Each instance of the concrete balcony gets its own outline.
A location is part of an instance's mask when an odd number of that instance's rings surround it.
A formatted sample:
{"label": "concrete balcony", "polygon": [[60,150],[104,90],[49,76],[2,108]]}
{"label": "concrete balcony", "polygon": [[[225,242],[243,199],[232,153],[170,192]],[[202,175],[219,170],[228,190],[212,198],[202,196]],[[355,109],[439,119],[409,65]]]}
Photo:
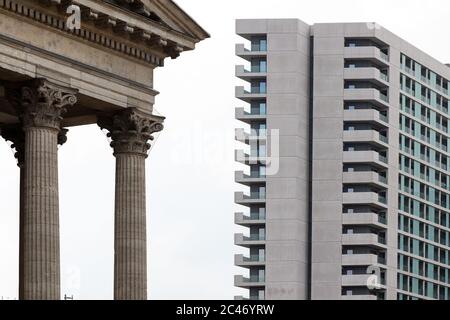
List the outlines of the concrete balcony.
{"label": "concrete balcony", "polygon": [[253,100],[259,100],[264,99],[267,97],[266,93],[250,92],[246,91],[243,86],[237,86],[235,89],[235,97],[239,99],[248,103],[249,103]]}
{"label": "concrete balcony", "polygon": [[343,255],[342,256],[342,265],[345,266],[375,266],[379,264],[378,260],[378,256],[374,254],[345,254]]}
{"label": "concrete balcony", "polygon": [[265,72],[246,70],[244,66],[242,65],[237,65],[235,68],[235,76],[245,81],[249,81],[253,79],[265,79],[267,76],[267,72]]}
{"label": "concrete balcony", "polygon": [[344,89],[344,100],[348,102],[354,101],[355,102],[370,102],[380,107],[388,108],[389,104],[388,97],[384,96],[379,90],[372,88],[359,88],[361,89],[355,88],[357,89]]}
{"label": "concrete balcony", "polygon": [[261,225],[266,223],[266,221],[265,217],[261,216],[255,217],[244,215],[244,214],[240,212],[236,212],[238,213],[235,213],[235,224],[248,227],[254,225]]}
{"label": "concrete balcony", "polygon": [[236,119],[244,122],[249,124],[255,121],[265,120],[267,119],[267,115],[265,114],[254,114],[246,112],[245,112],[244,108],[240,107],[239,107],[235,109],[235,117]]}
{"label": "concrete balcony", "polygon": [[389,87],[389,79],[387,75],[381,73],[379,69],[372,67],[365,68],[344,68],[344,80],[366,80],[380,86]]}
{"label": "concrete balcony", "polygon": [[344,295],[340,298],[343,300],[360,301],[373,300],[377,300],[377,296],[375,295]]}
{"label": "concrete balcony", "polygon": [[387,148],[389,147],[387,138],[381,135],[378,131],[374,130],[347,130],[343,132],[343,142],[364,143],[371,144],[381,148]]}
{"label": "concrete balcony", "polygon": [[240,275],[236,275],[234,279],[234,286],[246,289],[249,288],[260,287],[264,287],[265,285],[264,279],[252,278],[246,278]]}
{"label": "concrete balcony", "polygon": [[377,249],[386,249],[386,245],[381,242],[380,243],[379,237],[378,235],[370,233],[362,233],[358,234],[343,234],[342,237],[342,241],[343,245],[352,246],[364,246],[371,247]]}
{"label": "concrete balcony", "polygon": [[265,176],[257,176],[247,175],[242,171],[236,171],[235,174],[235,182],[238,183],[249,186],[258,183],[264,183],[267,181]]}
{"label": "concrete balcony", "polygon": [[266,244],[266,240],[261,238],[262,237],[246,237],[242,234],[235,234],[235,240],[234,238],[235,245],[247,248],[249,248],[253,246],[263,246]]}
{"label": "concrete balcony", "polygon": [[366,287],[367,285],[367,281],[371,275],[367,274],[362,274],[364,275],[342,275],[342,285],[345,286],[352,286],[356,287],[361,286]]}
{"label": "concrete balcony", "polygon": [[363,171],[361,172],[344,172],[343,175],[343,183],[350,184],[359,184],[372,185],[380,187],[384,187],[387,188],[387,182],[386,178],[382,177],[377,173],[372,171]]}
{"label": "concrete balcony", "polygon": [[265,261],[264,257],[255,256],[249,257],[245,257],[241,254],[237,254],[236,256],[235,254],[235,266],[247,268],[257,266],[263,266],[265,265]]}
{"label": "concrete balcony", "polygon": [[370,212],[366,213],[362,213],[344,214],[343,217],[343,225],[362,226],[371,226],[380,229],[386,229],[387,227],[386,223],[384,223],[383,218],[374,213],[368,213]]}
{"label": "concrete balcony", "polygon": [[343,192],[343,204],[352,205],[370,205],[378,208],[387,209],[387,206],[384,199],[376,192]]}
{"label": "concrete balcony", "polygon": [[261,194],[253,195],[246,195],[242,192],[235,192],[235,203],[238,204],[248,206],[248,205],[257,204],[263,204],[267,201],[265,195]]}
{"label": "concrete balcony", "polygon": [[266,160],[260,157],[255,157],[250,155],[246,153],[242,150],[235,150],[235,161],[246,165],[255,164],[257,164],[264,160]]}
{"label": "concrete balcony", "polygon": [[265,129],[264,131],[260,130],[260,132],[255,132],[257,131],[253,129],[251,133],[246,132],[245,129],[241,128],[236,128],[235,131],[235,138],[236,140],[244,143],[249,144],[253,141],[253,142],[267,140],[267,132]]}
{"label": "concrete balcony", "polygon": [[368,123],[377,125],[383,127],[387,128],[389,126],[387,117],[385,117],[378,111],[374,109],[356,109],[354,110],[344,110],[344,121],[358,123]]}
{"label": "concrete balcony", "polygon": [[388,168],[387,159],[380,155],[378,152],[374,151],[344,151],[343,154],[343,162],[348,164],[355,163],[370,163],[380,168]]}
{"label": "concrete balcony", "polygon": [[389,66],[389,57],[383,53],[382,53],[380,49],[376,47],[371,46],[369,47],[344,47],[344,58],[349,59],[353,59],[368,60],[385,66]]}
{"label": "concrete balcony", "polygon": [[267,52],[265,51],[252,51],[248,49],[246,49],[244,44],[236,44],[235,48],[235,52],[236,56],[240,57],[248,61],[251,61],[252,58],[262,58],[267,56]]}

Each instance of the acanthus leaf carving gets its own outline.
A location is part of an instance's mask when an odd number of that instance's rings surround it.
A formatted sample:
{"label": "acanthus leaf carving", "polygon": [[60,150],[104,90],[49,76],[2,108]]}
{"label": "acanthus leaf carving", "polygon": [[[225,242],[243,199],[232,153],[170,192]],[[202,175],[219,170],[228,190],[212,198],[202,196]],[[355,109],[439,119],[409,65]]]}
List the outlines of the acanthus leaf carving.
{"label": "acanthus leaf carving", "polygon": [[67,110],[66,108],[77,103],[76,90],[61,87],[42,79],[36,79],[28,86],[23,86],[21,89],[21,94],[20,109],[21,107],[20,117],[25,128],[28,127],[46,127],[60,130],[62,117]]}
{"label": "acanthus leaf carving", "polygon": [[147,115],[140,112],[133,108],[129,108],[110,117],[99,117],[98,125],[103,129],[108,130],[108,137],[112,139],[111,146],[114,150],[115,155],[122,153],[134,153],[146,156],[151,146],[149,142],[154,139],[153,134],[161,131],[164,129],[163,122],[164,118],[151,115]]}

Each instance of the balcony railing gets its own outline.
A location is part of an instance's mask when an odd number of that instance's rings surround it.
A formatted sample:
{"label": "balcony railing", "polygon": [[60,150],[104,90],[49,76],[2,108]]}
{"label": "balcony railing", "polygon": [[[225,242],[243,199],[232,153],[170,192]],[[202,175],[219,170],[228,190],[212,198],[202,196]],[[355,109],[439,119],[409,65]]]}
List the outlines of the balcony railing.
{"label": "balcony railing", "polygon": [[415,96],[415,91],[412,89],[408,87],[405,86],[401,89],[410,95],[413,96]]}
{"label": "balcony railing", "polygon": [[267,45],[265,44],[252,44],[250,50],[254,52],[266,52],[267,50]]}
{"label": "balcony railing", "polygon": [[431,99],[425,96],[421,95],[421,100],[426,103],[429,104],[431,103]]}
{"label": "balcony railing", "polygon": [[420,139],[425,142],[430,143],[430,137],[424,136],[426,135],[422,135],[421,134]]}
{"label": "balcony railing", "polygon": [[380,99],[386,102],[389,102],[389,97],[386,95],[382,93],[380,93]]}
{"label": "balcony railing", "polygon": [[265,277],[263,276],[250,276],[250,278],[243,278],[244,283],[245,282],[256,283],[264,283],[265,281]]}
{"label": "balcony railing", "polygon": [[251,255],[248,257],[244,257],[243,260],[245,262],[265,262],[265,256],[263,255]]}
{"label": "balcony railing", "polygon": [[438,123],[436,123],[436,128],[442,131],[447,133],[448,131],[448,127],[442,125]]}
{"label": "balcony railing", "polygon": [[386,184],[388,183],[388,179],[386,177],[379,175],[379,182]]}
{"label": "balcony railing", "polygon": [[388,61],[389,61],[389,57],[388,54],[384,53],[385,52],[380,51],[380,55],[383,60]]}
{"label": "balcony railing", "polygon": [[266,218],[266,214],[264,213],[250,213],[250,215],[248,216],[243,216],[244,220],[265,220]]}
{"label": "balcony railing", "polygon": [[386,244],[386,240],[385,236],[380,236],[379,234],[378,238],[378,242],[381,244]]}
{"label": "balcony railing", "polygon": [[257,234],[249,234],[251,235],[247,238],[243,238],[246,240],[253,241],[264,241],[266,240],[266,236],[265,235]]}
{"label": "balcony railing", "polygon": [[262,66],[252,66],[250,70],[245,70],[245,72],[258,73],[267,73],[267,68]]}
{"label": "balcony railing", "polygon": [[266,194],[265,193],[257,192],[251,192],[249,196],[244,195],[244,198],[251,199],[259,200],[260,199],[264,199],[266,198]]}
{"label": "balcony railing", "polygon": [[386,217],[379,214],[378,215],[378,221],[381,223],[386,225],[387,223],[387,221]]}
{"label": "balcony railing", "polygon": [[385,265],[386,265],[386,259],[384,257],[378,256],[378,263]]}
{"label": "balcony railing", "polygon": [[414,78],[415,76],[415,71],[405,65],[402,65],[402,69],[407,73],[413,76]]}
{"label": "balcony railing", "polygon": [[386,123],[390,122],[388,120],[388,116],[384,115],[381,113],[380,114],[380,120],[384,121]]}
{"label": "balcony railing", "polygon": [[258,87],[260,86],[256,87],[251,87],[250,92],[247,93],[258,94],[263,94],[267,93],[267,92],[266,88],[262,87]]}
{"label": "balcony railing", "polygon": [[380,141],[384,142],[384,143],[388,144],[388,138],[387,137],[380,134],[379,137]]}
{"label": "balcony railing", "polygon": [[421,76],[421,81],[427,84],[430,84],[431,80],[430,82],[430,79],[427,78],[422,75]]}

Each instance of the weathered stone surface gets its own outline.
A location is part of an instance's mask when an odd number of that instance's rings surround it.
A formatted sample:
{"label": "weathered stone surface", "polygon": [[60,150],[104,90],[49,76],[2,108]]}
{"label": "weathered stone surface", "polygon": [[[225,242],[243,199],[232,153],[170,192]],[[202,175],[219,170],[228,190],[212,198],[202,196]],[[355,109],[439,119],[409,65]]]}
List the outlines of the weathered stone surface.
{"label": "weathered stone surface", "polygon": [[109,130],[109,136],[112,140],[111,144],[116,158],[115,220],[114,265],[114,299],[119,300],[147,300],[147,261],[146,228],[146,212],[145,161],[150,145],[148,141],[153,139],[152,134],[163,129],[162,118],[142,114],[135,110],[130,109],[108,118],[100,118],[99,125]]}
{"label": "weathered stone surface", "polygon": [[[60,299],[59,205],[58,184],[58,166],[57,149],[58,143],[64,143],[67,130],[60,130],[62,116],[66,107],[74,105],[77,101],[74,90],[62,88],[43,80],[36,80],[21,87],[19,100],[15,102],[24,134],[23,155],[23,163],[21,167],[21,220],[20,243],[21,248],[20,263],[21,267],[20,286],[20,298],[30,300],[56,300]],[[18,137],[23,137],[20,131],[16,129]]]}

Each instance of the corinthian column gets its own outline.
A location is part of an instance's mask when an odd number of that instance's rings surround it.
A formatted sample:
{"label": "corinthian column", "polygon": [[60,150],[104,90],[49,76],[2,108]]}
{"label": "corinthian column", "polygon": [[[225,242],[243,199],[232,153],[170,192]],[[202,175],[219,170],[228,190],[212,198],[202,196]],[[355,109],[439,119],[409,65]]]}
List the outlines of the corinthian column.
{"label": "corinthian column", "polygon": [[109,118],[99,118],[99,126],[109,131],[108,135],[112,140],[111,144],[116,158],[115,211],[114,276],[114,300],[147,300],[147,254],[146,231],[146,215],[145,160],[150,147],[149,140],[153,140],[152,133],[163,130],[163,118],[144,114],[132,109],[128,109]]}
{"label": "corinthian column", "polygon": [[61,121],[67,107],[76,103],[75,91],[57,86],[44,80],[35,80],[29,85],[23,86],[20,90],[20,98],[18,106],[25,139],[24,148],[24,166],[22,190],[22,222],[23,232],[21,232],[21,256],[22,272],[20,281],[21,299],[30,300],[60,300],[60,251],[59,226],[58,162],[57,153],[58,142],[65,142],[64,134],[67,130],[61,130]]}

